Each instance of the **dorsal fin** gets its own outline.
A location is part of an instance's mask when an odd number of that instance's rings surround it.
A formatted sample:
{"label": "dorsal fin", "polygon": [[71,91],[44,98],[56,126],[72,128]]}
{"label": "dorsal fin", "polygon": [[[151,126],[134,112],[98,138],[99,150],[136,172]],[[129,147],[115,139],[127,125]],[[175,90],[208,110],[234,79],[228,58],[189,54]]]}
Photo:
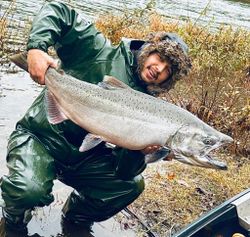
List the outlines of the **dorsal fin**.
{"label": "dorsal fin", "polygon": [[105,89],[111,90],[120,89],[126,89],[131,88],[123,82],[114,77],[105,75],[103,81],[97,84],[101,87]]}

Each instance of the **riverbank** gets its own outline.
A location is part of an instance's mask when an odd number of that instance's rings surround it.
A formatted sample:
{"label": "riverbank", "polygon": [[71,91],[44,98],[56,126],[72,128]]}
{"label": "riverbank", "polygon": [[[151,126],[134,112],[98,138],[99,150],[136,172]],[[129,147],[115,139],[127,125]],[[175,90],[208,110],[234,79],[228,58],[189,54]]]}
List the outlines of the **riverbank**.
{"label": "riverbank", "polygon": [[[216,153],[218,158],[227,162],[229,169],[225,171],[216,171],[187,166],[174,162],[162,162],[148,166],[144,174],[147,182],[146,189],[140,198],[133,203],[131,207],[142,220],[149,225],[152,231],[158,233],[162,236],[169,236],[206,212],[238,193],[249,187],[250,155],[250,107],[250,50],[250,32],[243,29],[234,30],[233,28],[223,26],[216,32],[210,31],[209,27],[198,27],[195,22],[188,22],[184,24],[169,22],[153,12],[148,16],[145,11],[140,14],[124,15],[117,17],[106,15],[95,23],[113,42],[118,42],[122,36],[134,38],[143,38],[152,31],[159,31],[176,32],[186,41],[190,48],[189,54],[191,55],[193,63],[191,74],[179,82],[173,90],[161,94],[160,97],[178,105],[190,111],[207,123],[234,138],[234,143],[226,149]],[[137,236],[144,236],[143,233]]]}

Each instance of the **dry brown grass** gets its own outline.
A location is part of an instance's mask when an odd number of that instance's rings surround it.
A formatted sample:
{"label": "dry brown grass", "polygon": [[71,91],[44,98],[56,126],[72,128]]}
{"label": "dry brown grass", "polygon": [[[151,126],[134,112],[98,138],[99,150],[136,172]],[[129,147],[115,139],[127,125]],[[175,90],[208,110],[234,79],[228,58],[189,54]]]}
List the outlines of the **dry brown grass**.
{"label": "dry brown grass", "polygon": [[16,18],[15,19],[16,5],[16,0],[10,0],[7,6],[7,2],[5,7],[0,6],[0,16],[1,14],[0,21],[0,61],[1,71],[15,72],[13,70],[14,67],[10,67],[8,57],[10,54],[17,53],[25,50],[30,24],[28,23],[28,19],[22,21]]}
{"label": "dry brown grass", "polygon": [[143,38],[151,32],[159,31],[176,32],[186,41],[190,48],[190,52],[193,62],[193,69],[189,76],[176,85],[175,90],[161,94],[162,98],[186,108],[206,122],[223,132],[232,136],[235,140],[234,144],[230,147],[232,153],[250,157],[250,146],[249,142],[250,136],[250,49],[250,32],[242,29],[234,30],[230,27],[222,27],[216,32],[211,33],[208,29],[197,26],[191,22],[184,24],[177,22],[166,22],[164,18],[152,12],[145,14],[126,14],[118,16],[108,15],[99,18],[96,23],[97,27],[114,43],[118,43],[122,37],[135,38]]}
{"label": "dry brown grass", "polygon": [[[175,161],[169,162],[163,162],[156,164],[150,165],[144,173],[146,180],[146,187],[145,191],[130,207],[147,225],[151,227],[151,230],[165,237],[169,236],[170,232],[174,233],[203,214],[220,204],[224,201],[249,187],[250,179],[249,175],[250,169],[250,165],[248,161],[240,165],[225,154],[221,154],[221,159],[227,160],[229,168],[228,171],[218,171],[188,166]],[[143,230],[139,235],[146,236]]]}
{"label": "dry brown grass", "polygon": [[[219,155],[221,160],[227,160],[229,171],[217,171],[193,167],[174,162],[162,162],[148,167],[144,174],[147,183],[145,192],[130,207],[150,228],[161,236],[165,237],[178,230],[206,212],[231,197],[249,187],[250,179],[249,175],[250,167],[249,161],[250,155],[250,52],[250,32],[243,29],[234,30],[230,27],[222,27],[215,32],[205,27],[200,27],[191,22],[185,24],[178,22],[168,22],[162,17],[151,11],[146,13],[131,15],[127,13],[117,16],[112,15],[99,18],[96,23],[98,28],[108,36],[114,43],[118,43],[121,37],[138,38],[143,38],[152,31],[159,31],[176,32],[186,41],[190,48],[190,52],[193,62],[191,74],[177,84],[174,90],[161,94],[161,97],[187,109],[205,121],[219,130],[230,135],[234,138],[234,144]],[[147,236],[143,230],[137,236]]]}

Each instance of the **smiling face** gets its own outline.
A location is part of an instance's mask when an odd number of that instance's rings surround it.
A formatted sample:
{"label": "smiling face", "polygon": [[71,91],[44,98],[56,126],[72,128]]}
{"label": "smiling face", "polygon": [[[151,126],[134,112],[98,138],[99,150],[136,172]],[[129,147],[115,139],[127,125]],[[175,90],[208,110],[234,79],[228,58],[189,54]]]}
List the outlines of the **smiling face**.
{"label": "smiling face", "polygon": [[171,64],[166,61],[161,59],[158,53],[151,53],[147,58],[144,63],[142,69],[140,73],[141,79],[148,84],[159,84],[163,82],[168,79],[171,75]]}

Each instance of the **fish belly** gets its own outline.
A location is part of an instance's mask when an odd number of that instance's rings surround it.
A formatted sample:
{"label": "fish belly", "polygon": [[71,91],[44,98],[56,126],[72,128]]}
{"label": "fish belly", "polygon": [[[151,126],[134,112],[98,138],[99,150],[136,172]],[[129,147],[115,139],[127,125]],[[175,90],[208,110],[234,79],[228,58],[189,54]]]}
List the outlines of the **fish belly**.
{"label": "fish belly", "polygon": [[[68,118],[83,128],[92,133],[101,137],[104,141],[109,142],[122,147],[133,150],[140,150],[146,147],[146,146],[154,144],[159,145],[165,145],[167,138],[167,132],[165,127],[164,129],[164,124],[157,123],[153,123],[149,120],[142,119],[138,116],[132,117],[128,114],[120,113],[120,116],[116,113],[110,113],[110,109],[108,112],[102,111],[97,110],[88,106],[80,105],[75,104],[74,106],[67,106],[63,105],[62,107],[65,108],[64,112]],[[79,108],[76,111],[75,108]]]}

